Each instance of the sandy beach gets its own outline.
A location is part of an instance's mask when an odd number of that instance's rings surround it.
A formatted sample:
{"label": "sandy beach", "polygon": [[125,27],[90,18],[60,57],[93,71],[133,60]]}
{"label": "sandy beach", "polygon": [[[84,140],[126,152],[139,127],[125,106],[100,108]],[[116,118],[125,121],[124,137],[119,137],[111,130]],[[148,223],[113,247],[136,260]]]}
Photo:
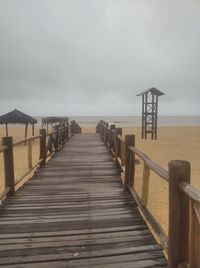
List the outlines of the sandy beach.
{"label": "sandy beach", "polygon": [[[153,141],[149,139],[143,141],[140,137],[140,127],[135,128],[123,128],[123,135],[135,133],[136,137],[136,147],[146,154],[163,168],[168,169],[168,162],[175,159],[182,160],[188,160],[191,164],[191,184],[200,190],[200,167],[199,163],[200,139],[199,141],[200,133],[200,127],[160,127],[158,131],[158,141]],[[167,232],[168,212],[168,184],[152,172],[150,173],[150,183],[149,202],[148,207],[161,225]],[[24,167],[27,167],[27,147],[23,144],[14,148],[14,154],[15,174],[18,175],[22,172]],[[143,163],[140,160],[140,164],[136,166],[136,174],[135,187],[140,195],[141,190],[142,172]],[[13,127],[9,129],[9,134],[13,136],[14,140],[22,139],[24,135],[24,127]],[[33,162],[36,162],[39,158],[39,145],[38,140],[33,143]],[[0,153],[0,189],[4,188],[3,171],[3,155]],[[95,132],[95,128],[90,128],[84,127],[81,132]],[[5,129],[0,127],[0,140],[5,134]],[[36,135],[38,134],[39,126],[36,130]],[[29,136],[31,135],[31,131],[28,132]]]}

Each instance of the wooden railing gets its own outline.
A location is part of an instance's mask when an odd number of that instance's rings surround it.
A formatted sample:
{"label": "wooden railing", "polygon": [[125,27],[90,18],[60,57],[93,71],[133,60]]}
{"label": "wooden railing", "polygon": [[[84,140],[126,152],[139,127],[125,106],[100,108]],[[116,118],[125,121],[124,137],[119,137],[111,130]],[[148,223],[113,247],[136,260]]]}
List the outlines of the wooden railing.
{"label": "wooden railing", "polygon": [[[131,193],[137,204],[143,216],[153,229],[161,243],[168,257],[169,268],[200,268],[200,192],[190,185],[190,163],[186,161],[174,160],[169,162],[168,167],[168,171],[161,167],[142,152],[135,146],[135,135],[126,135],[124,139],[122,136],[122,129],[117,127],[113,124],[109,124],[101,120],[96,127],[96,132],[100,134],[105,143],[109,148],[114,157],[117,166],[123,174],[122,179],[125,189]],[[169,184],[169,218],[168,237],[166,234],[150,212],[147,207],[148,201],[150,170],[155,173]],[[139,157],[143,162],[143,173],[142,192],[141,197],[139,197],[134,187],[135,171],[135,166],[137,162],[135,156]]]}
{"label": "wooden railing", "polygon": [[70,132],[72,136],[76,133],[81,133],[81,128],[78,123],[77,124],[75,120],[72,120],[70,126]]}
{"label": "wooden railing", "polygon": [[[52,130],[52,133],[46,133],[46,129],[40,129],[38,136],[34,136],[29,138],[19,140],[14,142],[12,137],[2,137],[2,146],[0,146],[0,153],[3,153],[4,163],[4,173],[5,187],[4,191],[0,195],[0,201],[8,195],[13,195],[18,187],[19,183],[32,172],[37,168],[45,165],[48,158],[53,154],[60,150],[65,143],[75,134],[81,132],[81,129],[78,124],[74,121],[72,121],[71,124],[63,126],[61,125],[55,125]],[[19,176],[15,176],[14,167],[14,157],[13,148],[23,144],[27,145],[27,155],[28,165]],[[32,157],[32,149],[33,141],[37,141],[35,140],[39,140],[39,160],[33,164]]]}

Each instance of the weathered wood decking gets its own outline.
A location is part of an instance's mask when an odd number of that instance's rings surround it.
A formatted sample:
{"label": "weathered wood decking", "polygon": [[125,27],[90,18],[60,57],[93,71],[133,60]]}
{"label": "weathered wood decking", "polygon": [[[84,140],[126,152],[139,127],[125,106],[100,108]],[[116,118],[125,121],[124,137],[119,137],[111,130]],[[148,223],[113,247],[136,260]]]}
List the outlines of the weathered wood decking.
{"label": "weathered wood decking", "polygon": [[44,168],[40,169],[39,173],[17,192],[14,197],[9,197],[0,209],[0,265],[4,267],[100,267],[116,268],[121,267],[127,268],[132,267],[166,267],[166,262],[161,249],[151,234],[140,214],[135,203],[129,194],[123,190],[123,186],[119,175],[112,160],[111,155],[98,134],[76,134],[55,156]]}

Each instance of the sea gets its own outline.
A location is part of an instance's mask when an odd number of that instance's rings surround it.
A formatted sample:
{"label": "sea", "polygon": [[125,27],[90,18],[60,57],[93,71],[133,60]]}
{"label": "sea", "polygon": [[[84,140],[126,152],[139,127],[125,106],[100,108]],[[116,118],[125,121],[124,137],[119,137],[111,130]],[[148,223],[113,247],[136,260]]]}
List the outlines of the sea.
{"label": "sea", "polygon": [[[97,123],[101,120],[105,120],[104,121],[109,123],[113,123],[118,127],[136,127],[141,126],[141,116],[70,116],[69,118],[70,122],[72,120],[76,120],[77,123],[82,127],[96,127]],[[169,126],[200,126],[200,116],[159,116],[158,119],[158,126],[166,127]],[[38,124],[41,124],[41,118],[43,117],[34,117],[38,120]]]}

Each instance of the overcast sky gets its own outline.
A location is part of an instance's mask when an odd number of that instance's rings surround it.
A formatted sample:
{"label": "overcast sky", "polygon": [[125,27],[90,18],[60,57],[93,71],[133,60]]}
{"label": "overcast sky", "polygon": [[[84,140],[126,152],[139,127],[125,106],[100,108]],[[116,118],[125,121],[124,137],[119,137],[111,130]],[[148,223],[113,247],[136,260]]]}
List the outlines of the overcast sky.
{"label": "overcast sky", "polygon": [[159,98],[159,113],[163,115],[200,115],[200,0],[194,0],[68,0],[0,0],[0,114],[4,113],[16,108],[32,115],[139,115],[141,111],[141,97],[135,97],[139,92],[153,86],[167,94]]}

